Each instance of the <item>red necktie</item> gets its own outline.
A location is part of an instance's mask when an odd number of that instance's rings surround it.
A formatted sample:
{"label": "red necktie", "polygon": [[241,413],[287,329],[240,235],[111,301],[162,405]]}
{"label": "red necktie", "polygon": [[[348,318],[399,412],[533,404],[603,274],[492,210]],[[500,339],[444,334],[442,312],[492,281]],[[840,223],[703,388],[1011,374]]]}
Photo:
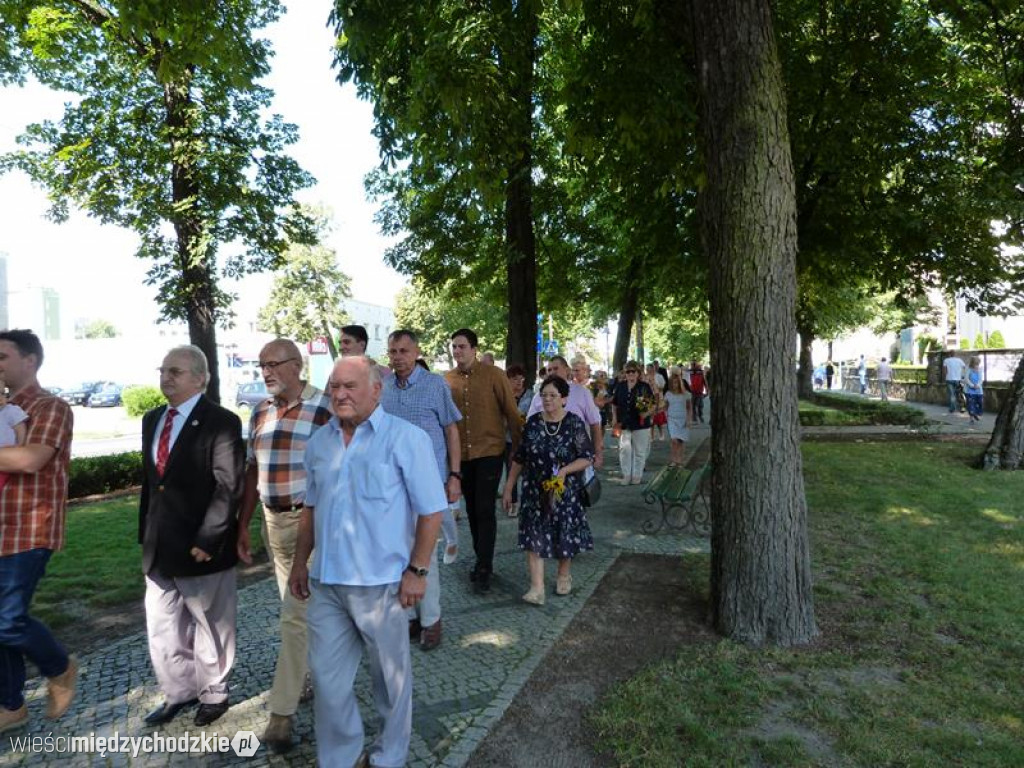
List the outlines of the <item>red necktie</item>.
{"label": "red necktie", "polygon": [[174,408],[169,408],[167,412],[164,424],[159,439],[157,451],[157,462],[156,466],[158,475],[162,477],[164,473],[169,455],[170,447],[170,441],[173,425],[173,419],[179,412]]}

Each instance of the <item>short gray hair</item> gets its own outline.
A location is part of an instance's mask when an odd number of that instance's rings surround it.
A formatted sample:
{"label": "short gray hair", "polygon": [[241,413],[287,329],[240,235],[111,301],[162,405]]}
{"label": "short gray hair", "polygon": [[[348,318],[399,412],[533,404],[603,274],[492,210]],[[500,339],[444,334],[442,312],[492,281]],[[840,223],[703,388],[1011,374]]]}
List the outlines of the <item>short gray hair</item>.
{"label": "short gray hair", "polygon": [[192,373],[202,379],[202,384],[204,391],[209,381],[209,368],[207,358],[203,350],[197,346],[190,344],[175,347],[168,351],[167,356],[174,354],[188,356],[191,360],[190,368]]}

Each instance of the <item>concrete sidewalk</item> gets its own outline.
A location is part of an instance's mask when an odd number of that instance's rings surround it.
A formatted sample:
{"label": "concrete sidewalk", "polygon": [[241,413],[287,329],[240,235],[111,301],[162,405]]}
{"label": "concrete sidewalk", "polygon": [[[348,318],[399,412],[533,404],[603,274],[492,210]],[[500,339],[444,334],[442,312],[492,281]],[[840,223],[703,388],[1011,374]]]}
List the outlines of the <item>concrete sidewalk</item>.
{"label": "concrete sidewalk", "polygon": [[[440,648],[427,654],[414,647],[414,731],[409,766],[461,766],[502,715],[534,669],[580,609],[621,551],[673,554],[708,551],[707,539],[672,531],[648,537],[640,532],[641,523],[656,512],[641,500],[641,486],[619,486],[611,482],[619,475],[616,449],[608,448],[605,453],[606,469],[601,472],[604,490],[601,502],[588,513],[596,548],[573,561],[574,593],[564,599],[553,595],[554,563],[548,563],[549,600],[541,609],[522,602],[520,596],[529,588],[524,556],[516,547],[517,522],[500,514],[493,591],[482,597],[471,592],[468,574],[473,561],[468,525],[464,517],[459,521],[462,552],[455,564],[441,567],[444,639]],[[81,658],[80,689],[70,712],[57,724],[44,720],[45,684],[37,677],[28,687],[30,722],[25,728],[4,735],[0,744],[0,765],[185,765],[200,754],[171,753],[130,755],[12,751],[12,737],[120,736],[135,737],[156,733],[142,725],[142,717],[161,700],[149,661],[145,634],[137,633]],[[229,712],[206,732],[231,737],[242,730],[261,735],[267,721],[266,692],[271,684],[278,647],[278,599],[273,578],[240,591],[237,650]],[[234,753],[202,755],[204,765],[316,765],[311,706],[302,704],[297,715],[298,746],[284,757],[272,754],[262,746],[252,758],[237,757]],[[356,682],[364,716],[372,739],[373,705],[365,668]],[[668,442],[654,442],[644,479],[648,480],[668,461]],[[190,710],[161,732],[164,736],[196,735]],[[702,425],[692,429],[686,457],[692,457],[709,436],[709,429]]]}

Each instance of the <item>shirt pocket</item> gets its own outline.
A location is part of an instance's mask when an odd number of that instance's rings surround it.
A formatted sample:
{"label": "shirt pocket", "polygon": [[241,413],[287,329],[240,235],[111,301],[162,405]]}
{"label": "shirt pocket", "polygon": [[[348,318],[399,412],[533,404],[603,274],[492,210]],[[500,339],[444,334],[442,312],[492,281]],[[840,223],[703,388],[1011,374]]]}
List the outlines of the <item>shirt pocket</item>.
{"label": "shirt pocket", "polygon": [[389,464],[378,464],[370,463],[364,468],[363,477],[363,488],[366,498],[379,500],[388,499],[393,495],[399,482],[399,476],[397,470]]}

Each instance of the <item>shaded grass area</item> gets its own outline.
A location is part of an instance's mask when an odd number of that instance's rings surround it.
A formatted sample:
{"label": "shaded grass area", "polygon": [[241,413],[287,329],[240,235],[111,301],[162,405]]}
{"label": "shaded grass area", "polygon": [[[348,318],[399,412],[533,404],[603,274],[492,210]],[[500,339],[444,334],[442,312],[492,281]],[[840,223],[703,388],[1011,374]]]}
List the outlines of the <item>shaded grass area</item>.
{"label": "shaded grass area", "polygon": [[[723,640],[684,647],[675,659],[650,668],[606,697],[591,715],[602,748],[610,750],[619,764],[632,766],[805,765],[1024,766],[1024,608],[1024,528],[1019,500],[1024,492],[1024,473],[981,473],[969,467],[977,449],[952,443],[852,444],[804,444],[817,615],[822,635],[811,647],[755,651]],[[685,567],[700,570],[694,586],[706,593],[708,557],[686,557]]]}
{"label": "shaded grass area", "polygon": [[[130,495],[98,502],[71,506],[67,511],[66,548],[53,555],[35,594],[32,611],[34,616],[53,627],[64,626],[88,615],[93,610],[141,599],[146,591],[141,566],[141,547],[138,543],[138,495]],[[251,524],[253,552],[264,549],[260,527],[262,510],[258,507]]]}

